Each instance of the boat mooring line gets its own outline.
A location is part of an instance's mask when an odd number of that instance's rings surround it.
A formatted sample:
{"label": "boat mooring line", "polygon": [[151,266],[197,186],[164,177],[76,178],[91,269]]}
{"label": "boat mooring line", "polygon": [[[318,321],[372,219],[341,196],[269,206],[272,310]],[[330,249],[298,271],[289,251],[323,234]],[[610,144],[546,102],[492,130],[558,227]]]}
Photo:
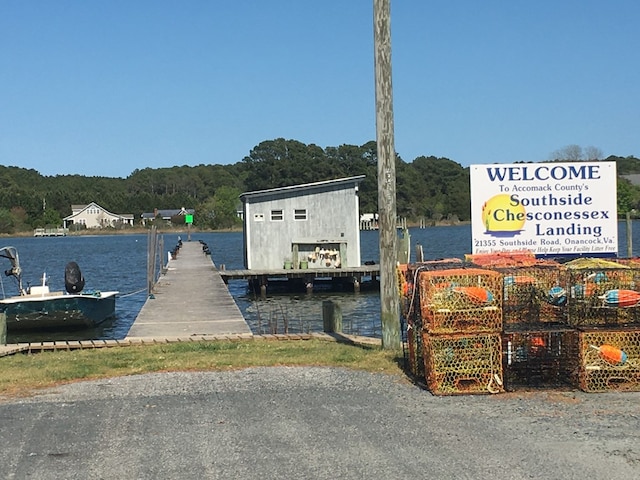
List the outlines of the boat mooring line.
{"label": "boat mooring line", "polygon": [[147,288],[144,288],[133,292],[121,295],[117,295],[118,298],[123,298],[141,293],[147,291]]}

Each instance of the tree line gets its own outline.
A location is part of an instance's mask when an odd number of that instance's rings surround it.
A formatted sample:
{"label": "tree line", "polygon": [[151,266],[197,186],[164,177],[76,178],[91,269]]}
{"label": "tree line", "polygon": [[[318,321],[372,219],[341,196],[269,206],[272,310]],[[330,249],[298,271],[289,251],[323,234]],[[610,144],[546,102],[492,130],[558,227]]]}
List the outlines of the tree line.
{"label": "tree line", "polygon": [[[113,213],[133,215],[138,223],[142,213],[165,209],[195,208],[194,226],[204,229],[225,229],[241,225],[236,213],[240,206],[238,197],[243,192],[253,191],[359,175],[366,175],[359,189],[361,213],[377,212],[377,142],[371,141],[359,146],[349,145],[322,148],[316,145],[281,138],[263,142],[254,147],[247,156],[235,164],[223,165],[219,164],[136,169],[127,178],[89,177],[78,175],[43,176],[35,170],[11,166],[0,166],[0,233],[10,234],[42,227],[61,226],[63,218],[71,214],[71,205],[96,203]],[[396,154],[397,214],[411,223],[419,221],[429,223],[469,221],[471,216],[469,169],[447,158],[421,155],[408,163]],[[622,176],[640,173],[640,160],[634,157],[611,156],[603,160],[616,161],[618,176],[618,211],[621,215],[640,210],[640,187],[634,185]],[[583,150],[575,145],[554,152],[552,160],[572,161],[593,160],[599,151],[592,146]]]}

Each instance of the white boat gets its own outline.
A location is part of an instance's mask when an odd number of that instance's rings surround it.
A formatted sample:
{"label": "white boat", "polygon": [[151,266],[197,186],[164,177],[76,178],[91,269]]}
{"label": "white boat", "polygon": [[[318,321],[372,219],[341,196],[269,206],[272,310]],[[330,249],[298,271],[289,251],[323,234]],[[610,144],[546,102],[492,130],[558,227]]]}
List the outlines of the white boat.
{"label": "white boat", "polygon": [[15,247],[2,247],[0,251],[0,256],[9,260],[12,267],[5,271],[5,275],[16,279],[18,294],[11,296],[4,296],[0,301],[0,311],[6,314],[7,331],[68,329],[93,327],[114,316],[118,291],[101,291],[95,290],[83,291],[85,282],[77,263],[69,262],[65,268],[65,291],[50,292],[45,274],[40,285],[23,288],[21,270],[18,253]]}

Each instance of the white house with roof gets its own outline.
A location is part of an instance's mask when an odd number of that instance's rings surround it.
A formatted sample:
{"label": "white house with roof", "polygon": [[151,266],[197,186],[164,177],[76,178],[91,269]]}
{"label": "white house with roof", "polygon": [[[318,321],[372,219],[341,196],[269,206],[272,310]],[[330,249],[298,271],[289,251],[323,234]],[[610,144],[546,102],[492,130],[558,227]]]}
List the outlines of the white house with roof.
{"label": "white house with roof", "polygon": [[93,229],[109,227],[114,227],[120,225],[124,225],[133,226],[134,222],[134,214],[115,214],[110,212],[94,202],[87,205],[71,205],[72,214],[63,219],[63,228],[69,228],[73,225],[81,225],[88,229]]}
{"label": "white house with roof", "polygon": [[290,264],[290,268],[322,268],[330,269],[360,266],[360,225],[358,187],[365,175],[244,193],[240,195],[243,206],[245,268],[250,269],[264,269],[269,270],[286,268]]}

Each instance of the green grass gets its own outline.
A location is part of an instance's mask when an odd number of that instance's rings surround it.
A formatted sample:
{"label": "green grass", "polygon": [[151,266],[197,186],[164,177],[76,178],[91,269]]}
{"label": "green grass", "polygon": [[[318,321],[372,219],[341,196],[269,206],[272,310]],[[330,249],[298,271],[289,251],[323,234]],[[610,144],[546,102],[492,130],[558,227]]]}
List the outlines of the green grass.
{"label": "green grass", "polygon": [[401,353],[376,347],[358,346],[313,339],[294,341],[272,341],[260,340],[199,342],[130,346],[84,350],[45,352],[30,354],[17,354],[0,358],[0,396],[20,396],[32,394],[39,389],[76,381],[155,372],[184,371],[217,371],[239,369],[256,366],[333,366],[402,376]]}

